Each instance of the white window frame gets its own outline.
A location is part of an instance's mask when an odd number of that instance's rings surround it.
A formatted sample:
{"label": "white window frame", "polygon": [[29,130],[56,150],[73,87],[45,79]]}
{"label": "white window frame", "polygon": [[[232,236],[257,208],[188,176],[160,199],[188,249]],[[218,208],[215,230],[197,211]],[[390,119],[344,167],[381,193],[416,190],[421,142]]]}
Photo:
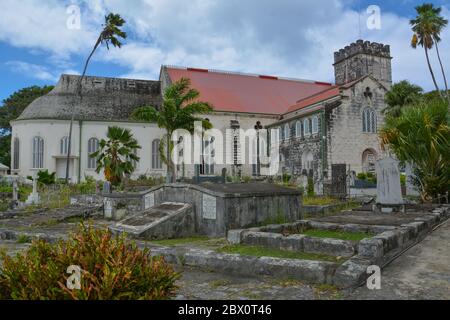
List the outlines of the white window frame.
{"label": "white window frame", "polygon": [[296,130],[296,137],[298,138],[302,136],[302,126],[301,121],[297,121],[295,124]]}
{"label": "white window frame", "polygon": [[303,120],[303,130],[304,136],[309,136],[311,135],[311,131],[309,118],[307,118]]}
{"label": "white window frame", "polygon": [[159,149],[161,140],[159,139],[154,139],[151,144],[152,148],[151,165],[152,170],[162,170],[162,162]]}
{"label": "white window frame", "polygon": [[68,150],[69,138],[70,137],[66,136],[62,138],[61,137],[60,144],[60,154],[62,155],[66,155],[68,154]]}
{"label": "white window frame", "polygon": [[88,157],[87,168],[90,170],[95,170],[97,167],[97,159],[95,158],[90,157],[91,154],[99,150],[99,141],[97,138],[93,137],[91,137],[88,141]]}
{"label": "white window frame", "polygon": [[290,132],[290,127],[288,123],[284,125],[284,137],[285,135],[284,139],[286,140],[289,140],[291,135]]}
{"label": "white window frame", "polygon": [[44,167],[44,149],[45,145],[44,140],[43,138],[39,136],[34,136],[32,142],[32,168],[35,169],[43,169]]}
{"label": "white window frame", "polygon": [[312,119],[311,124],[312,124],[311,126],[311,130],[312,134],[317,134],[319,131],[319,118],[318,116],[314,116]]}

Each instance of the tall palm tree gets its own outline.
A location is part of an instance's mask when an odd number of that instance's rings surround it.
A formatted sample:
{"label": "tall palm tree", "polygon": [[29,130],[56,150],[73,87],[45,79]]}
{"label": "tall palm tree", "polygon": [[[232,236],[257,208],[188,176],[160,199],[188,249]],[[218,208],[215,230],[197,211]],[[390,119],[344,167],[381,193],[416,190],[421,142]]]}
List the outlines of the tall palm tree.
{"label": "tall palm tree", "polygon": [[108,127],[107,136],[107,140],[103,139],[99,142],[99,149],[89,156],[93,158],[97,158],[97,165],[96,172],[99,173],[103,169],[105,177],[113,185],[119,185],[125,175],[130,174],[134,171],[135,165],[140,159],[136,154],[136,150],[141,148],[137,141],[129,129],[114,126],[112,127]]}
{"label": "tall palm tree", "polygon": [[166,153],[164,157],[164,152],[160,152],[162,161],[168,166],[167,182],[175,182],[175,168],[170,155],[174,145],[171,141],[171,137],[174,131],[178,129],[184,129],[192,133],[194,132],[194,122],[201,121],[205,129],[211,128],[210,122],[198,116],[213,111],[213,106],[206,102],[198,101],[199,91],[190,87],[191,84],[190,79],[182,78],[168,86],[164,94],[163,104],[160,110],[152,106],[139,108],[133,113],[132,118],[138,120],[152,122],[156,123],[160,128],[164,128],[166,131],[165,137],[161,140],[166,142],[161,144],[160,149],[165,149]]}
{"label": "tall palm tree", "polygon": [[[119,38],[126,39],[127,36],[125,32],[120,29],[126,22],[122,17],[118,14],[109,13],[105,18],[105,23],[102,25],[103,29],[100,34],[94,46],[85,63],[82,75],[79,79],[77,86],[76,92],[79,97],[80,103],[81,105],[82,101],[82,82],[86,74],[87,69],[90,61],[95,52],[100,45],[104,43],[109,51],[109,45],[110,43],[115,47],[121,48],[122,44]],[[75,113],[75,109],[73,106],[72,111],[69,133],[68,142],[68,149],[66,167],[66,175],[65,180],[67,184],[69,177],[69,166],[71,150],[71,146],[73,126],[74,119]]]}
{"label": "tall palm tree", "polygon": [[435,75],[429,59],[429,52],[433,47],[435,43],[436,27],[436,13],[433,4],[424,4],[415,8],[418,14],[416,18],[409,21],[411,25],[414,33],[412,39],[411,44],[414,49],[419,45],[424,48],[427,61],[428,67],[430,71],[434,85],[442,98],[442,94],[437,83]]}

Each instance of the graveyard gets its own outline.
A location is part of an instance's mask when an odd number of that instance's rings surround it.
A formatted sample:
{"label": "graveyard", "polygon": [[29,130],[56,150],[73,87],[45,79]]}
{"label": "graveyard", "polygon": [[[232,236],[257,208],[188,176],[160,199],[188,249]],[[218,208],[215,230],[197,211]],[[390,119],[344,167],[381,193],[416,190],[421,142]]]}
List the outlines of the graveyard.
{"label": "graveyard", "polygon": [[[123,234],[137,243],[140,248],[149,248],[152,256],[161,256],[174,267],[190,276],[201,277],[212,270],[219,277],[230,277],[246,279],[251,283],[261,281],[294,281],[294,286],[331,286],[333,293],[354,290],[363,285],[368,277],[367,268],[373,265],[384,267],[420,242],[436,228],[450,218],[450,206],[443,204],[418,204],[404,199],[401,192],[399,172],[396,161],[388,157],[377,162],[377,197],[366,197],[354,198],[350,207],[346,201],[342,200],[329,207],[320,205],[303,207],[303,194],[297,189],[266,182],[236,183],[205,182],[200,184],[178,183],[170,184],[164,183],[144,190],[132,192],[112,191],[109,184],[105,183],[102,190],[89,194],[72,196],[68,205],[55,209],[26,210],[27,205],[37,204],[41,200],[35,179],[32,191],[23,204],[17,203],[18,182],[13,183],[13,202],[15,209],[0,213],[0,244],[12,254],[27,248],[32,241],[39,239],[54,243],[67,238],[81,221],[97,228],[110,230],[114,235]],[[348,188],[346,180],[339,178],[344,183],[333,188],[341,193]]]}

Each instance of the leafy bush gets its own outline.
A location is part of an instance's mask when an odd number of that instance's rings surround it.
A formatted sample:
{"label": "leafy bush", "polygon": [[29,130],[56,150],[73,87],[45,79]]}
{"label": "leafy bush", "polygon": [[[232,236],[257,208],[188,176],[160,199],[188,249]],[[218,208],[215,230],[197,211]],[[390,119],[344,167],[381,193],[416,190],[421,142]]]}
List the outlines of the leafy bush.
{"label": "leafy bush", "polygon": [[357,175],[357,179],[362,180],[366,180],[367,178],[367,174],[365,173],[360,173]]}
{"label": "leafy bush", "polygon": [[96,189],[96,182],[94,178],[90,176],[86,176],[84,182],[80,183],[77,185],[76,186],[77,191],[81,194],[91,194],[95,193]]}
{"label": "leafy bush", "polygon": [[52,185],[56,183],[56,174],[55,172],[51,173],[48,172],[48,170],[42,170],[37,173],[38,182],[45,185]]}
{"label": "leafy bush", "polygon": [[291,175],[290,175],[286,173],[284,173],[282,177],[283,183],[287,183],[285,184],[289,183],[289,182],[291,179]]}
{"label": "leafy bush", "polygon": [[245,183],[249,183],[251,181],[251,177],[249,176],[246,176],[242,177],[243,182]]}
{"label": "leafy bush", "polygon": [[[27,251],[14,257],[9,256],[4,252],[0,254],[3,264],[0,268],[0,299],[43,300],[47,299],[56,300],[90,300],[143,299],[147,300],[171,298],[176,290],[175,282],[179,275],[160,257],[151,257],[148,249],[140,250],[134,242],[128,242],[124,235],[114,237],[108,230],[96,230],[89,226],[81,225],[76,233],[72,234],[67,241],[62,241],[53,245],[41,240],[35,241]],[[81,270],[81,290],[70,290],[65,286],[68,278],[67,269],[71,265],[79,266]]]}

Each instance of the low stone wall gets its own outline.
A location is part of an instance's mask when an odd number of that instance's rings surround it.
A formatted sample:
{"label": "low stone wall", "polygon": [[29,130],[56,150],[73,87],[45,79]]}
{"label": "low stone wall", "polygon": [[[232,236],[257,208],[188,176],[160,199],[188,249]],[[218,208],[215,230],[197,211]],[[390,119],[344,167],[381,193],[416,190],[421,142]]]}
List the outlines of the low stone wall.
{"label": "low stone wall", "polygon": [[[320,253],[336,256],[350,257],[341,265],[337,265],[331,276],[333,281],[329,282],[340,287],[350,287],[358,285],[367,279],[367,266],[376,265],[381,268],[395,256],[424,238],[436,226],[450,217],[450,206],[444,206],[422,216],[409,223],[397,227],[391,226],[329,223],[304,220],[289,224],[273,225],[258,228],[230,230],[227,236],[228,242],[232,244],[242,244],[287,250]],[[299,231],[304,227],[326,230],[353,232],[368,232],[377,234],[373,237],[364,239],[355,244],[350,242],[333,239],[329,239],[309,237],[299,234],[284,236],[282,235]]]}

